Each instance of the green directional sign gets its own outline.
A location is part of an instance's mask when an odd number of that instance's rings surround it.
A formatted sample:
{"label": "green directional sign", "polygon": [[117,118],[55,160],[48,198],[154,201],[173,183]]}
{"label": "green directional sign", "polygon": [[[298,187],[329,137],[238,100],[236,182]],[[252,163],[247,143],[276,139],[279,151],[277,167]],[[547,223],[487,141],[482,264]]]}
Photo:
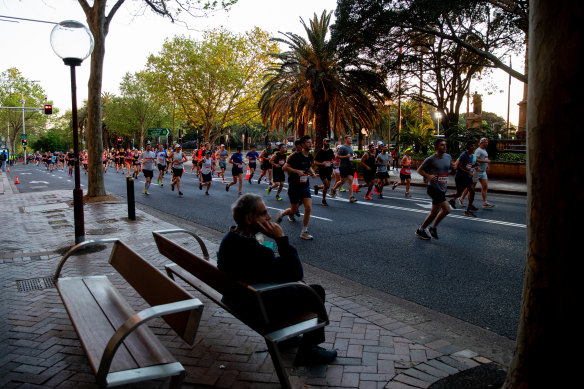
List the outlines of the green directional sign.
{"label": "green directional sign", "polygon": [[171,130],[168,128],[148,128],[147,131],[147,136],[168,136],[171,134]]}
{"label": "green directional sign", "polygon": [[21,140],[27,139],[27,134],[21,134],[20,136]]}

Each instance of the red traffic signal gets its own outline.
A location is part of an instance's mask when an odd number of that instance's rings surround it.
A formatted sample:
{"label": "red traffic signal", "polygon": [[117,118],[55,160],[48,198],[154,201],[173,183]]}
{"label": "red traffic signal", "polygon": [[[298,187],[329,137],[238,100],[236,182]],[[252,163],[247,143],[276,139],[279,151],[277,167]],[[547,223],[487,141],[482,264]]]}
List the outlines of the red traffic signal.
{"label": "red traffic signal", "polygon": [[27,145],[27,139],[21,139],[22,146],[26,147]]}
{"label": "red traffic signal", "polygon": [[52,114],[52,105],[48,104],[45,104],[44,106],[44,110],[45,114],[49,115]]}

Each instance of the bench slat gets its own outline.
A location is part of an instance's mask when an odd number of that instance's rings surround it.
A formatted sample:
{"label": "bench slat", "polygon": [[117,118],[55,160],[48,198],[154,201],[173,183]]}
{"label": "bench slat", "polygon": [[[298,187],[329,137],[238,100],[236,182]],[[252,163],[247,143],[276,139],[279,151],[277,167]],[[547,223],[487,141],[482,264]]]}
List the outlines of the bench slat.
{"label": "bench slat", "polygon": [[[166,349],[159,340],[147,326],[140,326],[135,330],[124,340],[124,344],[134,359],[140,367],[176,362],[176,360]],[[104,313],[108,318],[113,328],[118,329],[134,312],[132,308],[113,286],[114,289],[104,288],[101,283],[92,278],[87,278],[85,283]]]}
{"label": "bench slat", "polygon": [[[105,316],[97,304],[93,296],[88,289],[82,278],[60,278],[57,284],[57,288],[74,326],[77,332],[94,373],[97,374],[99,366],[105,347],[115,330]],[[128,351],[125,346],[121,346],[118,350],[113,361],[111,371],[119,371],[137,368],[136,362]],[[91,277],[96,283],[100,282],[104,288],[114,287],[105,276]]]}

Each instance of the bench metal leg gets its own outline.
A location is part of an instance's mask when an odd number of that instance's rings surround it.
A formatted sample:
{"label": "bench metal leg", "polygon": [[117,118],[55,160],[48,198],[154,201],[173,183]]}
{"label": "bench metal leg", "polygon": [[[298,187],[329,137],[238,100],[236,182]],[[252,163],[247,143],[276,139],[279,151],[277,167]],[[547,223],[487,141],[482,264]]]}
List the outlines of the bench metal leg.
{"label": "bench metal leg", "polygon": [[186,375],[185,370],[178,375],[172,376],[170,381],[169,388],[170,389],[180,389],[181,386],[184,379]]}
{"label": "bench metal leg", "polygon": [[270,354],[277,374],[282,388],[287,389],[292,389],[289,379],[282,361],[281,355],[277,344],[267,339],[265,339],[268,350]]}

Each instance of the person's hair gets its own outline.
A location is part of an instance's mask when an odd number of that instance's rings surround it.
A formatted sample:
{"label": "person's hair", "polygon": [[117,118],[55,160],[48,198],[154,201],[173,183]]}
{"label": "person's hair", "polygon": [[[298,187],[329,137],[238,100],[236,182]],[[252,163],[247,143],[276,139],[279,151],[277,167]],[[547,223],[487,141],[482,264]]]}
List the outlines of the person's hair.
{"label": "person's hair", "polygon": [[257,211],[258,205],[262,199],[262,197],[255,194],[250,193],[240,196],[232,206],[232,211],[233,217],[235,221],[238,225],[246,225],[245,217],[255,215]]}
{"label": "person's hair", "polygon": [[474,146],[474,142],[470,140],[466,142],[465,145],[466,150],[468,150],[473,144]]}
{"label": "person's hair", "polygon": [[442,138],[438,138],[434,140],[434,148],[437,148],[441,142],[446,142],[445,139]]}
{"label": "person's hair", "polygon": [[236,149],[237,151],[241,151],[242,150],[242,146],[237,146]]}

